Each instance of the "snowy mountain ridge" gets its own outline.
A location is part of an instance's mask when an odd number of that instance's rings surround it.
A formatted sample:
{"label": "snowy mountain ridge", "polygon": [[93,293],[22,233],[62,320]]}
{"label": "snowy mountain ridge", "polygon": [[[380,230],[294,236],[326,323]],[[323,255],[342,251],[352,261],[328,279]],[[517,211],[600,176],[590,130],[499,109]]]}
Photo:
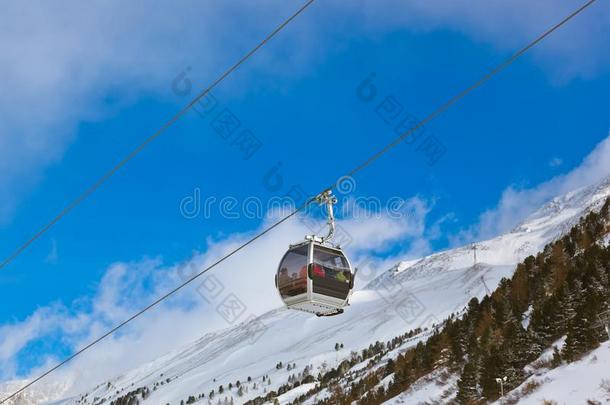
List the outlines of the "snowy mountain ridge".
{"label": "snowy mountain ridge", "polygon": [[[354,293],[351,305],[342,316],[319,318],[281,308],[268,312],[257,319],[266,329],[258,336],[251,322],[208,334],[186,347],[172,352],[90,389],[70,387],[70,381],[59,386],[43,382],[12,404],[31,404],[46,403],[55,398],[54,405],[108,403],[140,387],[147,387],[150,391],[144,403],[159,404],[179,404],[192,396],[198,401],[200,394],[208,404],[210,391],[216,391],[214,402],[218,399],[242,403],[272,390],[277,391],[295,373],[307,369],[313,376],[335,366],[343,359],[377,341],[386,341],[413,329],[431,327],[454,313],[459,313],[472,297],[481,297],[494,290],[503,277],[509,277],[518,263],[567,231],[586,213],[599,209],[610,193],[610,179],[557,197],[540,208],[510,232],[492,239],[476,243],[477,264],[470,245],[433,254],[415,262],[401,263],[369,282],[365,288]],[[280,395],[279,403],[288,403],[312,388],[316,383],[309,383]],[[13,382],[0,386],[2,397],[21,383]],[[411,346],[426,339],[427,333],[421,333],[408,341]],[[235,387],[228,389],[228,384],[238,382],[242,388],[240,393]],[[290,369],[276,366],[280,363],[295,365]],[[342,343],[344,348],[335,350],[336,343]],[[78,395],[65,396],[69,392],[82,392]]]}

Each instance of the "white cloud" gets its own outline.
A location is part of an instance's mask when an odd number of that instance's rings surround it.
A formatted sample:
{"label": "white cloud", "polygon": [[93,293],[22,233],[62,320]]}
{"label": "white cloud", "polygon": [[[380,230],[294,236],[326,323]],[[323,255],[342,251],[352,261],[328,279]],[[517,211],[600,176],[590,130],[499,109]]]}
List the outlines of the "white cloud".
{"label": "white cloud", "polygon": [[513,228],[535,210],[552,198],[576,189],[596,183],[610,176],[610,135],[596,146],[592,152],[582,161],[580,165],[566,174],[559,175],[532,188],[522,188],[512,185],[505,189],[496,207],[485,212],[481,215],[478,224],[461,233],[453,239],[453,244],[460,245],[468,241],[486,239],[507,231]]}
{"label": "white cloud", "polygon": [[[68,1],[61,4],[6,2],[1,5],[0,71],[0,170],[0,223],[8,220],[20,196],[39,180],[45,168],[59,161],[76,134],[79,123],[100,119],[114,113],[123,105],[151,92],[174,98],[170,91],[171,80],[188,64],[193,65],[193,75],[201,80],[198,88],[217,76],[279,22],[291,5],[281,5],[276,1],[262,1],[255,4],[214,1],[204,4],[194,1],[175,3],[159,3],[152,7],[143,7],[139,4],[115,1],[84,4],[77,1]],[[113,94],[114,105],[107,101],[108,94]],[[143,140],[134,134],[134,145]]]}
{"label": "white cloud", "polygon": [[[233,62],[302,3],[275,0],[226,2],[217,0],[206,2],[157,3],[154,7],[143,7],[139,4],[114,1],[85,4],[75,1],[63,2],[62,6],[43,2],[4,2],[1,7],[0,70],[0,176],[0,223],[8,221],[20,197],[42,177],[45,168],[59,161],[74,138],[80,123],[107,117],[138,97],[154,93],[170,97],[169,86],[171,79],[187,65],[192,65],[200,88]],[[278,39],[267,47],[223,87],[236,91],[247,72],[264,73],[287,80],[315,67],[318,60],[344,37],[334,35],[340,28],[371,37],[399,29],[426,31],[448,28],[462,32],[476,40],[492,44],[502,50],[512,50],[565,15],[581,2],[572,0],[557,4],[551,0],[499,2],[461,0],[449,2],[434,0],[399,1],[395,0],[347,2],[336,0],[314,5]],[[610,33],[610,10],[600,3],[549,39],[533,53],[536,60],[558,78],[589,77],[607,69],[610,56],[605,50],[605,39]],[[118,105],[109,105],[104,99],[109,93],[119,100]],[[134,138],[134,145],[142,139]]]}
{"label": "white cloud", "polygon": [[[76,360],[52,378],[58,381],[77,379],[73,392],[77,392],[104,379],[158,357],[170,350],[192,341],[209,332],[231,326],[216,310],[221,301],[233,293],[244,305],[245,311],[235,322],[242,322],[250,315],[258,315],[282,305],[275,288],[274,277],[278,262],[288,245],[299,241],[311,231],[297,218],[293,218],[240,253],[230,258],[171,298]],[[158,258],[145,258],[135,262],[111,264],[101,280],[93,297],[84,297],[67,307],[61,304],[54,304],[40,309],[23,321],[0,327],[0,379],[14,378],[19,360],[29,350],[28,345],[41,340],[60,340],[73,349],[81,347],[190,277],[216,261],[252,237],[255,232],[232,235],[218,240],[208,239],[205,253],[196,253],[183,263],[167,266]],[[370,257],[381,265],[390,267],[388,259],[375,259],[376,254],[398,240],[403,241],[413,255],[429,251],[425,223],[431,206],[419,198],[407,199],[406,215],[392,217],[385,211],[368,217],[338,222],[341,228],[350,234],[352,241],[345,249],[355,265]],[[53,361],[54,357],[42,357],[39,366],[31,369],[31,376],[35,376]],[[208,276],[219,288],[206,290],[204,282]],[[319,220],[316,225],[323,229],[324,221]],[[266,227],[274,218],[270,218],[261,227]]]}

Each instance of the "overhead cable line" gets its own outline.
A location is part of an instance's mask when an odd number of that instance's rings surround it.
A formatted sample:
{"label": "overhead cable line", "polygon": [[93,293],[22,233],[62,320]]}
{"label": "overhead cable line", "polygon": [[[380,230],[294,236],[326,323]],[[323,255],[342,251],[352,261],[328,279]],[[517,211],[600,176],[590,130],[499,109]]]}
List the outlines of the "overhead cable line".
{"label": "overhead cable line", "polygon": [[[598,0],[589,0],[589,1],[547,30],[531,42],[466,89],[455,96],[435,110],[419,123],[404,133],[390,144],[380,150],[349,172],[348,175],[353,175],[359,172],[371,164],[397,145],[415,131],[438,116],[458,101],[502,71],[529,50],[538,44],[552,33],[564,25]],[[212,269],[271,231],[316,201],[316,196],[310,198],[302,205],[283,218],[273,224],[192,277],[150,304],[84,347],[33,380],[0,402],[2,404],[14,397],[92,347],[174,294],[181,290],[188,285]],[[323,191],[336,188],[338,183],[334,183]],[[305,8],[311,1],[304,6]]]}
{"label": "overhead cable line", "polygon": [[22,244],[12,253],[0,262],[0,270],[5,267],[14,260],[30,246],[34,242],[47,232],[66,215],[72,211],[97,190],[125,165],[133,159],[149,144],[161,135],[191,109],[197,103],[204,97],[210,93],[215,87],[236,70],[282,30],[292,21],[309,7],[316,0],[308,0],[295,12],[285,20],[259,43],[240,59],[225,71],[206,88],[202,91],[189,103],[180,110],[170,119],[166,122],[155,132],[147,138],[107,172],[92,185],[66,206],[50,221],[38,230],[35,234]]}

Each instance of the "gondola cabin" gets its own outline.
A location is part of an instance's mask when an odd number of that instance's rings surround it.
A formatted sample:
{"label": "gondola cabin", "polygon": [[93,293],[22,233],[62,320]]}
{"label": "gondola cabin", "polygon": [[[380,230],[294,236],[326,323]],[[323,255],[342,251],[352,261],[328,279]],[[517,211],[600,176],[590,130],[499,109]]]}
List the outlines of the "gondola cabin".
{"label": "gondola cabin", "polygon": [[314,240],[309,240],[291,246],[280,262],[275,279],[276,286],[283,301],[288,308],[314,313],[319,316],[326,316],[338,314],[343,312],[343,307],[347,305],[354,283],[354,274],[349,262],[341,249],[324,245]]}

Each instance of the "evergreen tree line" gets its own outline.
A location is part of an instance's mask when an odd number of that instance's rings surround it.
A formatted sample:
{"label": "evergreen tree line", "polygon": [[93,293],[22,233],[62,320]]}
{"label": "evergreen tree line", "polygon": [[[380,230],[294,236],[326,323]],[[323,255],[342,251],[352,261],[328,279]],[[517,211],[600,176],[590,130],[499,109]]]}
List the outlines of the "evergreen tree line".
{"label": "evergreen tree line", "polygon": [[[341,362],[336,368],[332,368],[320,373],[315,378],[311,373],[312,369],[311,366],[306,366],[302,373],[300,373],[296,379],[294,375],[288,378],[288,383],[279,387],[277,391],[270,391],[263,396],[259,396],[245,403],[245,405],[260,405],[271,401],[278,396],[295,388],[303,384],[318,382],[316,386],[300,396],[290,405],[294,405],[302,403],[324,389],[328,388],[336,392],[336,383],[341,380],[351,368],[360,363],[368,360],[367,368],[351,375],[350,378],[356,379],[362,373],[367,380],[366,370],[378,364],[382,357],[390,351],[403,344],[418,337],[424,331],[420,328],[415,329],[396,337],[385,343],[377,341],[365,348],[360,353],[353,351],[351,352],[349,358]],[[335,350],[341,349],[343,344],[335,345]],[[358,389],[353,389],[354,393]]]}
{"label": "evergreen tree line", "polygon": [[[381,403],[408,389],[416,380],[442,367],[460,375],[456,402],[460,404],[482,404],[499,398],[499,387],[495,378],[506,376],[505,391],[515,388],[527,378],[524,367],[538,358],[544,350],[564,336],[566,341],[562,349],[555,348],[553,360],[544,366],[552,367],[577,360],[609,338],[599,317],[610,308],[610,248],[599,243],[609,231],[609,199],[600,211],[590,213],[560,239],[546,246],[542,252],[527,258],[517,267],[511,279],[503,279],[496,290],[479,302],[475,297],[470,301],[465,315],[460,319],[453,316],[446,320],[442,331],[436,331],[427,341],[389,361],[383,368],[348,388],[334,387],[335,394],[321,403],[346,404],[359,399],[361,405]],[[393,373],[394,377],[388,388],[376,387],[379,381]],[[524,327],[525,314],[530,316],[529,324]]]}

